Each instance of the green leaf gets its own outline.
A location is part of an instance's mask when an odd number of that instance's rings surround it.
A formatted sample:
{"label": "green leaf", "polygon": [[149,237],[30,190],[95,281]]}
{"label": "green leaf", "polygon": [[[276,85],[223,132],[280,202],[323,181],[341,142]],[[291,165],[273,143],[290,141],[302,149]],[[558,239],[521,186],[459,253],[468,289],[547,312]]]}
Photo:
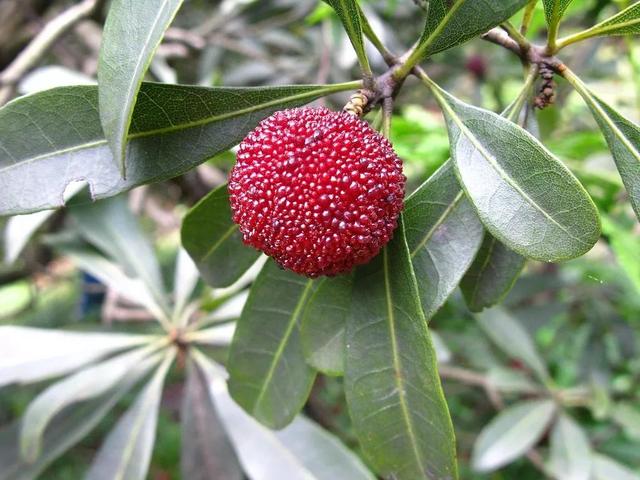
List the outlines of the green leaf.
{"label": "green leaf", "polygon": [[0,197],[0,215],[25,213],[62,206],[64,189],[73,181],[83,180],[89,183],[93,197],[97,199],[108,197],[142,184],[160,181],[183,173],[215,155],[236,145],[262,119],[277,110],[302,105],[322,96],[359,87],[359,81],[345,84],[318,86],[289,86],[246,88],[221,87],[213,88],[143,83],[134,111],[127,150],[127,179],[122,178],[102,132],[98,112],[98,90],[94,86],[62,87],[20,98],[0,108],[0,188],[4,194]]}
{"label": "green leaf", "polygon": [[344,374],[345,331],[347,318],[351,309],[352,275],[343,275],[332,278],[325,278],[319,282],[317,288],[310,298],[304,312],[301,327],[301,338],[306,360],[313,368],[328,375],[339,376]]}
{"label": "green leaf", "polygon": [[473,263],[461,281],[460,286],[466,302],[471,312],[479,312],[500,302],[511,289],[525,265],[525,258],[506,247],[490,234],[486,233],[481,247]]}
{"label": "green leaf", "polygon": [[133,368],[158,348],[149,346],[118,356],[94,366],[88,367],[50,386],[34,399],[28,406],[22,420],[21,439],[21,448],[24,458],[29,461],[36,461],[41,451],[42,437],[47,426],[56,415],[68,406],[76,402],[93,398],[100,396],[116,386]]}
{"label": "green leaf", "polygon": [[483,429],[475,442],[472,455],[472,465],[475,471],[486,472],[495,470],[511,462],[524,454],[540,440],[554,416],[556,406],[552,400],[536,400],[519,403],[504,410]]}
{"label": "green leaf", "polygon": [[368,264],[357,269],[354,285],[351,314],[347,324],[347,346],[345,388],[350,414],[356,433],[367,456],[379,474],[400,480],[457,478],[457,471],[454,432],[438,374],[435,353],[419,298],[417,283],[412,267],[401,221],[393,239],[381,253]]}
{"label": "green leaf", "polygon": [[141,84],[156,49],[169,25],[182,4],[182,0],[112,0],[104,28],[98,65],[99,109],[102,126],[115,160],[123,176],[125,175],[125,148],[133,111]]}
{"label": "green leaf", "polygon": [[544,9],[547,23],[549,25],[558,25],[564,13],[569,6],[573,0],[543,0]]}
{"label": "green leaf", "polygon": [[374,476],[368,471],[359,458],[336,438],[306,418],[299,416],[288,426],[280,431],[274,431],[264,427],[238,407],[228,394],[223,369],[196,350],[191,353],[207,379],[210,394],[247,475],[251,479],[322,480],[348,479],[353,480],[373,480]]}
{"label": "green leaf", "polygon": [[604,455],[596,454],[594,455],[593,470],[593,480],[640,480],[640,475],[609,457]]}
{"label": "green leaf", "polygon": [[487,380],[492,387],[502,392],[509,393],[538,393],[541,388],[537,385],[522,371],[496,366],[489,369],[486,376]]}
{"label": "green leaf", "polygon": [[613,421],[621,427],[629,439],[635,441],[640,441],[640,410],[630,402],[623,402],[615,405],[612,410],[611,415]]}
{"label": "green leaf", "polygon": [[542,381],[548,380],[549,376],[547,369],[534,344],[531,338],[527,332],[514,317],[501,307],[495,307],[476,315],[476,319],[485,332],[494,343],[509,356],[521,361],[535,372]]}
{"label": "green leaf", "polygon": [[17,326],[0,326],[0,345],[2,345],[2,354],[0,362],[0,387],[11,383],[24,384],[36,382],[67,373],[103,357],[118,351],[148,343],[153,337],[145,335],[61,331]]}
{"label": "green leaf", "polygon": [[180,458],[182,478],[192,480],[210,480],[214,479],[235,480],[240,480],[244,478],[239,462],[225,432],[218,414],[215,409],[210,397],[207,379],[196,365],[190,360],[187,365],[187,375],[181,410],[182,444],[182,453]]}
{"label": "green leaf", "polygon": [[454,162],[461,183],[487,230],[505,245],[521,255],[547,262],[565,260],[579,256],[590,250],[599,238],[600,225],[596,207],[586,191],[570,171],[533,136],[510,121],[494,113],[463,103],[431,82],[431,87],[443,110],[447,123]]}
{"label": "green leaf", "polygon": [[565,45],[593,37],[606,36],[635,35],[640,34],[640,2],[636,2],[612,17],[596,25],[585,31],[578,33],[560,41],[559,44]]}
{"label": "green leaf", "polygon": [[21,459],[19,448],[20,423],[16,422],[12,425],[0,431],[0,480],[34,480],[50,464],[90,433],[127,392],[161,360],[161,354],[158,353],[137,364],[117,386],[104,396],[77,404],[71,405],[53,418],[42,438],[42,453],[35,462],[28,463]]}
{"label": "green leaf", "polygon": [[[592,93],[577,76],[570,71],[566,71],[564,75],[571,83],[586,102],[604,135],[615,161],[624,185],[627,190],[632,205],[639,220],[640,218],[640,127],[624,117]],[[640,3],[637,3],[638,9],[640,14]]]}
{"label": "green leaf", "polygon": [[307,399],[316,373],[305,363],[299,329],[304,308],[312,292],[313,281],[284,270],[270,259],[254,283],[238,324],[229,353],[230,392],[235,401],[259,421],[272,428],[282,428],[292,421]]}
{"label": "green leaf", "polygon": [[56,212],[54,211],[43,211],[25,215],[18,215],[9,218],[4,226],[4,251],[5,255],[4,260],[6,264],[11,264],[16,261],[21,253],[37,230]]}
{"label": "green leaf", "polygon": [[481,244],[483,236],[483,228],[472,206],[466,197],[455,175],[453,162],[448,161],[414,192],[406,201],[404,215],[407,242],[416,276],[422,305],[427,319],[431,318],[442,305],[456,287],[471,264]]}
{"label": "green leaf", "polygon": [[353,46],[363,72],[366,75],[371,75],[371,71],[364,44],[362,31],[361,10],[358,5],[357,0],[323,0],[333,8],[342,23],[349,38]]}
{"label": "green leaf", "polygon": [[[200,276],[195,264],[184,248],[180,248],[176,257],[174,277],[173,290],[174,307],[173,312],[174,317],[178,317],[184,312],[187,305],[196,288]],[[189,319],[187,315],[183,322],[188,322]]]}
{"label": "green leaf", "polygon": [[422,34],[417,47],[412,57],[421,59],[462,44],[507,20],[524,6],[529,0],[496,0],[491,2],[472,0],[458,0],[454,2],[446,0],[430,0],[425,28]]}
{"label": "green leaf", "polygon": [[132,405],[119,420],[100,448],[85,478],[89,480],[111,480],[115,479],[142,480],[146,478],[155,439],[156,428],[164,380],[173,361],[176,351],[172,348],[166,355],[163,362]]}
{"label": "green leaf", "polygon": [[260,252],[244,244],[238,226],[232,220],[232,215],[226,184],[214,190],[201,200],[188,212],[183,221],[181,233],[183,246],[195,262],[205,282],[214,287],[225,287],[230,285],[240,278],[245,271],[259,258]]}
{"label": "green leaf", "polygon": [[591,476],[591,448],[588,437],[582,427],[568,416],[562,413],[557,420],[552,430],[550,443],[551,453],[549,467],[555,478],[566,480],[590,480]]}
{"label": "green leaf", "polygon": [[152,245],[149,239],[143,232],[138,221],[129,208],[126,196],[119,196],[89,204],[75,205],[69,208],[69,212],[74,219],[81,234],[84,238],[124,268],[128,276],[141,279],[149,289],[158,304],[168,311],[166,303],[167,294],[158,262]]}

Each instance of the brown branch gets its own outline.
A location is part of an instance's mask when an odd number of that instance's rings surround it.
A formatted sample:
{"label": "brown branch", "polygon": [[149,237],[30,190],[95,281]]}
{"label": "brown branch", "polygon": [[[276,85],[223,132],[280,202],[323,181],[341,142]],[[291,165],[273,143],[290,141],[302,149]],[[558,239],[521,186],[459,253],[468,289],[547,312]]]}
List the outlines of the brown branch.
{"label": "brown branch", "polygon": [[0,75],[0,105],[7,102],[14,92],[16,83],[35,65],[55,42],[81,20],[89,16],[98,5],[99,0],[85,0],[66,10],[49,22],[29,44]]}

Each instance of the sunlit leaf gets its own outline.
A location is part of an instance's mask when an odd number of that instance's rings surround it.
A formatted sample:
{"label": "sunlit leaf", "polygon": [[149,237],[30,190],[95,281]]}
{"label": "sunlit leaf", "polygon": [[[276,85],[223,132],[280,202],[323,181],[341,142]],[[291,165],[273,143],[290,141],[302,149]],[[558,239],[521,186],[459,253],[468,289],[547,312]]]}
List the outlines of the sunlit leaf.
{"label": "sunlit leaf", "polygon": [[301,328],[301,339],[307,362],[317,370],[329,375],[344,375],[345,332],[346,322],[351,306],[352,275],[343,275],[338,277],[322,279],[316,290],[310,298],[303,316]]}
{"label": "sunlit leaf", "polygon": [[474,445],[472,460],[474,470],[485,472],[495,470],[511,462],[524,454],[540,440],[552,419],[555,411],[555,403],[551,400],[537,400],[519,403],[504,410],[487,425],[481,432]]}
{"label": "sunlit leaf", "polygon": [[0,189],[3,193],[0,199],[0,215],[20,214],[61,206],[65,189],[74,181],[83,180],[89,183],[94,199],[109,197],[138,185],[156,182],[179,175],[217,154],[234,146],[262,119],[277,110],[302,105],[327,94],[358,88],[359,81],[345,84],[317,86],[308,85],[247,88],[222,87],[214,88],[144,83],[139,93],[128,138],[126,179],[122,178],[103,134],[98,113],[98,89],[92,86],[61,87],[14,100],[0,109]]}
{"label": "sunlit leaf", "polygon": [[153,448],[155,441],[156,427],[164,380],[175,356],[175,349],[172,348],[156,371],[152,378],[142,390],[133,404],[118,421],[107,437],[97,453],[85,478],[89,480],[111,480],[115,479],[142,480],[146,478]]}
{"label": "sunlit leaf", "polygon": [[593,480],[640,480],[640,475],[632,470],[609,457],[604,455],[596,454],[593,459]]}
{"label": "sunlit leaf", "polygon": [[306,401],[316,374],[305,362],[300,336],[300,323],[304,308],[312,292],[313,281],[283,269],[272,261],[268,261],[253,285],[236,330],[229,355],[230,392],[235,401],[259,421],[272,428],[281,428],[290,423]]}
{"label": "sunlit leaf", "polygon": [[557,25],[562,17],[564,13],[569,6],[573,0],[543,0],[544,9],[547,22],[548,25]]}
{"label": "sunlit leaf", "polygon": [[217,412],[210,398],[208,381],[199,368],[190,361],[187,367],[187,373],[181,411],[182,443],[182,451],[180,459],[183,478],[191,480],[211,480],[215,479],[232,480],[243,480],[243,475],[238,460],[227,436]]}
{"label": "sunlit leaf", "polygon": [[622,402],[614,406],[611,413],[611,416],[614,422],[618,424],[623,430],[629,439],[637,441],[640,441],[640,409],[629,402]]}
{"label": "sunlit leaf", "polygon": [[115,160],[123,175],[125,174],[125,148],[133,111],[143,78],[155,51],[173,18],[182,4],[182,0],[112,0],[104,27],[98,65],[99,97],[99,109],[102,126]]}
{"label": "sunlit leaf", "polygon": [[47,426],[58,413],[73,403],[98,397],[116,386],[137,365],[152,353],[157,347],[150,346],[126,353],[93,366],[88,367],[48,387],[29,404],[23,416],[21,432],[21,448],[24,458],[29,461],[35,461],[40,454],[43,435]]}
{"label": "sunlit leaf", "polygon": [[0,326],[0,386],[13,383],[24,384],[34,382],[64,374],[117,351],[148,343],[153,336],[110,333],[75,332],[15,326]]}
{"label": "sunlit leaf", "polygon": [[352,480],[371,480],[375,478],[366,468],[360,459],[336,438],[306,418],[299,416],[283,430],[274,431],[264,427],[236,405],[228,394],[223,370],[199,352],[195,351],[193,356],[207,379],[211,395],[247,475],[253,480],[272,480],[276,478],[291,480],[333,480],[341,478]]}
{"label": "sunlit leaf", "polygon": [[559,416],[551,432],[551,440],[550,444],[551,452],[549,468],[556,477],[563,480],[590,480],[591,476],[591,449],[588,438],[582,427],[565,414]]}
{"label": "sunlit leaf", "polygon": [[258,259],[260,252],[243,244],[242,237],[238,227],[232,220],[232,214],[229,202],[227,186],[223,185],[212,191],[190,210],[183,221],[181,233],[183,246],[195,262],[204,280],[210,285],[216,287],[228,286],[240,278],[243,273]]}
{"label": "sunlit leaf", "polygon": [[419,298],[417,285],[404,235],[404,228],[400,224],[389,245],[373,261],[357,270],[354,282],[351,314],[347,323],[345,387],[350,414],[358,438],[371,463],[380,475],[392,477],[400,480],[422,478],[457,478],[454,432],[437,371],[436,358]]}
{"label": "sunlit leaf", "polygon": [[18,421],[0,431],[0,480],[33,480],[50,464],[85,437],[88,433],[92,431],[107,414],[129,390],[161,360],[161,354],[158,353],[138,363],[116,387],[103,396],[77,404],[73,404],[66,408],[53,419],[46,429],[42,438],[42,452],[35,462],[25,462],[21,457],[19,450],[20,421]]}

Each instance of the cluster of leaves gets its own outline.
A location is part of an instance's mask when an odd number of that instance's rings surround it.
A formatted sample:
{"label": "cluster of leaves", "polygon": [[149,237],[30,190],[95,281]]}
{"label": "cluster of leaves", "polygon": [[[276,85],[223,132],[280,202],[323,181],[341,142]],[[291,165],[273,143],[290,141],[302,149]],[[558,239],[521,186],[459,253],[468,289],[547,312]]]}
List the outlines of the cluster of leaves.
{"label": "cluster of leaves", "polygon": [[[364,453],[377,474],[399,478],[457,478],[455,435],[437,370],[435,346],[427,324],[459,284],[471,311],[480,311],[499,302],[511,288],[528,258],[552,263],[581,256],[592,248],[601,234],[597,209],[577,177],[535,137],[519,124],[530,112],[530,101],[541,63],[534,63],[519,95],[502,115],[464,103],[439,87],[417,67],[419,62],[481,35],[534,3],[524,0],[428,2],[427,22],[415,47],[398,64],[378,39],[357,1],[328,0],[353,43],[366,87],[375,81],[362,36],[366,36],[392,66],[388,74],[399,83],[415,71],[442,109],[449,134],[451,158],[409,197],[395,237],[377,258],[348,276],[314,281],[286,272],[268,259],[254,281],[230,345],[228,394],[222,367],[201,352],[197,344],[219,344],[221,329],[190,322],[192,311],[188,301],[198,279],[194,269],[182,255],[171,303],[150,252],[117,198],[74,209],[80,235],[102,254],[71,238],[57,243],[78,265],[152,313],[166,331],[163,335],[97,337],[92,347],[54,362],[61,353],[53,347],[35,361],[18,348],[4,371],[8,383],[26,383],[66,373],[113,354],[109,359],[85,367],[49,387],[30,405],[19,427],[21,455],[6,453],[17,462],[6,478],[30,478],[54,457],[85,434],[130,389],[153,370],[151,379],[108,437],[88,474],[96,478],[144,478],[148,468],[163,381],[175,356],[186,350],[189,360],[184,422],[190,437],[205,435],[203,442],[184,447],[185,473],[202,461],[208,479],[220,468],[241,472],[225,436],[197,430],[205,422],[224,425],[247,475],[260,479],[266,464],[288,478],[315,476],[314,464],[332,464],[351,469],[348,478],[372,478],[358,460],[299,416],[317,373],[343,377],[350,416]],[[175,177],[238,143],[259,121],[276,110],[301,105],[330,94],[359,88],[363,82],[254,88],[196,87],[141,82],[153,53],[182,2],[114,0],[106,24],[98,72],[99,86],[63,87],[18,99],[0,110],[0,214],[21,214],[60,206],[71,182],[87,182],[94,199],[104,199],[136,186]],[[588,454],[589,442],[566,414],[548,373],[522,329],[502,310],[487,310],[477,318],[498,346],[532,370],[545,390],[541,398],[506,409],[483,431],[476,445],[473,464],[480,470],[495,470],[528,451],[552,428],[550,473],[559,478],[611,479],[612,461]],[[636,214],[640,217],[640,128],[602,101],[565,65],[557,63],[556,53],[569,45],[595,36],[638,34],[640,4],[635,3],[617,15],[581,33],[558,40],[559,23],[570,0],[544,0],[549,33],[544,59],[585,99],[606,138]],[[182,229],[182,242],[204,280],[215,289],[238,284],[260,255],[244,246],[231,215],[225,186],[211,192],[187,214]],[[257,446],[237,444],[251,437],[241,429],[251,429],[268,444],[295,451],[303,465],[289,466],[289,456],[262,450],[258,467],[242,456],[255,454]],[[5,341],[24,347],[44,332],[4,328]],[[313,436],[328,456],[308,458],[299,450]],[[275,435],[233,406],[229,396],[266,427],[285,429]],[[220,465],[206,463],[211,448],[230,460]],[[86,423],[87,412],[69,407],[82,399],[94,421]],[[525,54],[527,39],[506,28]],[[528,435],[513,434],[513,427],[528,430]]]}

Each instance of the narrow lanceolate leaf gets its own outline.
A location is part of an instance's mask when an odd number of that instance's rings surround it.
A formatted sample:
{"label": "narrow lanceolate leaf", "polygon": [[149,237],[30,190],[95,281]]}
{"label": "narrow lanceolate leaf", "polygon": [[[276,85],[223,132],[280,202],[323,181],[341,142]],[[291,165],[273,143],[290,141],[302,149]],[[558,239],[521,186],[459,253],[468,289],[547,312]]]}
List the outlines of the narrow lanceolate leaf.
{"label": "narrow lanceolate leaf", "polygon": [[307,399],[315,376],[314,372],[305,362],[300,335],[300,323],[305,306],[312,292],[313,281],[282,269],[274,261],[268,261],[253,286],[237,326],[229,354],[230,392],[235,401],[259,421],[272,428],[282,428],[292,421]]}
{"label": "narrow lanceolate leaf", "polygon": [[448,161],[408,198],[405,205],[404,217],[407,243],[409,247],[414,270],[417,277],[421,303],[428,320],[442,305],[456,287],[471,264],[481,244],[483,236],[483,228],[471,204],[467,199],[455,175],[453,162]]}
{"label": "narrow lanceolate leaf", "polygon": [[561,261],[579,256],[590,250],[600,236],[600,225],[596,207],[584,188],[568,169],[531,134],[499,115],[461,102],[435,85],[431,84],[445,115],[449,132],[452,154],[461,183],[487,230],[507,246],[521,255],[543,261]]}
{"label": "narrow lanceolate leaf", "polygon": [[[580,94],[590,108],[594,117],[603,133],[611,151],[624,185],[630,197],[630,201],[637,216],[640,220],[640,126],[625,118],[591,92],[576,75],[569,71],[564,74]],[[640,15],[640,3],[638,3],[639,13]]]}
{"label": "narrow lanceolate leaf", "polygon": [[538,400],[519,403],[504,410],[487,425],[481,432],[474,445],[472,456],[472,465],[475,470],[484,472],[496,470],[523,455],[539,441],[553,418],[555,410],[555,403],[551,400]]}
{"label": "narrow lanceolate leaf", "polygon": [[391,243],[372,262],[356,271],[351,312],[347,325],[347,348],[345,386],[350,413],[356,433],[371,463],[380,475],[400,480],[421,478],[434,479],[457,479],[454,432],[437,371],[436,357],[423,312],[404,234],[404,228],[400,224]]}
{"label": "narrow lanceolate leaf", "polygon": [[345,333],[346,323],[351,307],[352,275],[343,275],[332,278],[326,278],[321,280],[316,290],[310,298],[304,313],[301,328],[301,338],[306,360],[314,368],[328,375],[344,375],[344,369]]}
{"label": "narrow lanceolate leaf", "polygon": [[138,363],[116,387],[103,396],[77,404],[73,404],[66,408],[54,418],[47,428],[42,438],[42,452],[35,462],[27,462],[22,459],[19,450],[20,421],[0,431],[0,480],[34,480],[50,464],[90,433],[106,415],[129,390],[161,360],[162,356],[158,353]]}
{"label": "narrow lanceolate leaf", "polygon": [[244,478],[238,461],[210,397],[207,379],[191,360],[187,367],[187,375],[181,411],[182,440],[181,471],[184,479],[201,480],[221,479],[228,480],[240,480]]}
{"label": "narrow lanceolate leaf", "polygon": [[164,380],[175,356],[175,348],[166,355],[164,360],[151,379],[138,396],[134,403],[118,421],[107,437],[97,454],[85,478],[89,480],[144,480],[146,477],[155,440],[156,428]]}
{"label": "narrow lanceolate leaf", "polygon": [[358,457],[335,437],[300,415],[287,427],[280,431],[273,431],[263,426],[237,406],[228,393],[223,369],[195,349],[192,354],[207,381],[211,398],[219,412],[221,419],[236,450],[246,474],[253,480],[285,479],[290,480],[334,480],[340,478],[352,480],[373,480],[374,476],[369,472]]}
{"label": "narrow lanceolate leaf", "polygon": [[83,237],[110,257],[117,263],[124,267],[126,273],[131,277],[138,278],[144,282],[160,305],[166,304],[166,292],[158,262],[150,240],[144,234],[137,219],[130,210],[125,195],[90,204],[75,205],[68,210],[74,219]]}
{"label": "narrow lanceolate leaf", "polygon": [[472,312],[479,312],[500,302],[513,286],[525,264],[525,258],[509,249],[487,232],[481,247],[471,266],[463,278],[460,284],[467,305]]}
{"label": "narrow lanceolate leaf", "polygon": [[615,256],[618,264],[625,273],[637,292],[640,292],[640,264],[637,260],[640,253],[640,243],[637,235],[625,226],[620,224],[616,219],[606,214],[602,218],[602,226],[604,235],[607,237],[609,245]]}
{"label": "narrow lanceolate leaf", "polygon": [[39,381],[66,373],[117,351],[148,343],[152,337],[144,335],[111,334],[75,332],[14,326],[0,326],[0,387],[12,383],[25,384]]}
{"label": "narrow lanceolate leaf", "polygon": [[591,480],[591,473],[592,455],[588,437],[582,427],[569,417],[563,414],[557,420],[552,430],[550,446],[551,452],[549,467],[555,478],[566,480]]}
{"label": "narrow lanceolate leaf", "polygon": [[139,185],[159,181],[179,175],[217,154],[237,144],[262,119],[277,110],[304,104],[322,96],[340,91],[358,88],[359,81],[346,84],[315,86],[290,86],[247,88],[213,88],[143,83],[134,109],[127,150],[127,178],[121,177],[101,128],[98,112],[98,89],[92,86],[62,87],[17,99],[0,109],[0,209],[0,215],[24,213],[61,206],[65,190],[71,182],[83,180],[89,183],[94,198],[105,198]]}
{"label": "narrow lanceolate leaf", "polygon": [[132,119],[132,114],[144,75],[165,32],[181,5],[183,0],[113,0],[104,27],[98,65],[99,107],[101,123],[115,160],[124,177],[125,171],[125,151],[127,136]]}
{"label": "narrow lanceolate leaf", "polygon": [[524,6],[528,0],[498,0],[492,1],[460,0],[453,2],[446,0],[430,0],[426,24],[417,49],[420,59],[459,45],[487,31],[508,19]]}
{"label": "narrow lanceolate leaf", "polygon": [[521,326],[519,322],[506,311],[499,306],[476,315],[479,324],[495,344],[508,355],[512,358],[520,360],[532,370],[543,381],[547,380],[549,376],[547,369],[532,340],[527,331]]}
{"label": "narrow lanceolate leaf", "polygon": [[58,413],[68,406],[76,402],[98,397],[116,386],[128,373],[153,352],[154,347],[146,347],[116,357],[83,370],[50,386],[30,403],[23,417],[21,435],[21,448],[24,458],[29,461],[34,461],[40,454],[43,434],[47,426]]}
{"label": "narrow lanceolate leaf", "polygon": [[225,287],[230,285],[240,278],[257,259],[260,253],[256,250],[243,244],[242,235],[237,225],[233,223],[227,187],[223,185],[212,191],[190,210],[183,221],[181,233],[182,239],[182,244],[196,264],[205,282],[214,287]]}
{"label": "narrow lanceolate leaf", "polygon": [[593,459],[593,475],[592,473],[593,480],[609,480],[613,479],[620,480],[640,480],[640,475],[632,470],[609,457],[604,455],[596,454]]}
{"label": "narrow lanceolate leaf", "polygon": [[582,39],[600,36],[635,35],[640,34],[640,2],[636,2],[620,12],[616,15],[594,26],[586,31],[576,34]]}
{"label": "narrow lanceolate leaf", "polygon": [[363,72],[370,76],[371,71],[364,44],[362,31],[361,12],[356,0],[323,0],[333,8],[341,21],[350,40],[353,46]]}
{"label": "narrow lanceolate leaf", "polygon": [[543,0],[543,2],[546,20],[548,25],[557,25],[560,21],[564,13],[569,6],[573,0]]}

